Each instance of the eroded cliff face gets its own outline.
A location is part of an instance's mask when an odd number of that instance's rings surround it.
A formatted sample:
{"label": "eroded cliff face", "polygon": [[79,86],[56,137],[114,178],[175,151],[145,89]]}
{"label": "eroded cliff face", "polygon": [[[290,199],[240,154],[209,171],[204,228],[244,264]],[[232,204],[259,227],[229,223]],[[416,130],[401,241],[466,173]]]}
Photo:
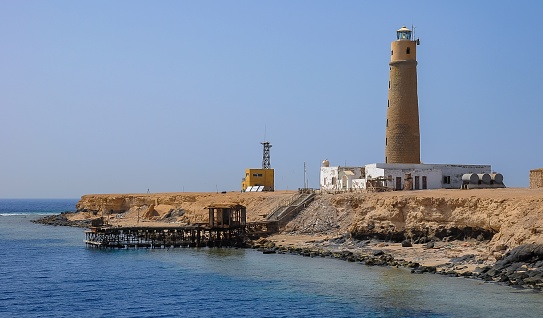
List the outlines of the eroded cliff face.
{"label": "eroded cliff face", "polygon": [[331,204],[339,210],[338,214],[348,211],[352,214],[352,222],[348,230],[354,237],[378,237],[382,239],[390,238],[396,240],[406,238],[417,240],[428,240],[435,237],[447,240],[473,238],[483,240],[491,239],[492,244],[503,244],[509,247],[530,243],[543,243],[543,192],[524,189],[494,189],[490,190],[450,190],[399,192],[371,194],[348,194],[336,195],[330,199]]}

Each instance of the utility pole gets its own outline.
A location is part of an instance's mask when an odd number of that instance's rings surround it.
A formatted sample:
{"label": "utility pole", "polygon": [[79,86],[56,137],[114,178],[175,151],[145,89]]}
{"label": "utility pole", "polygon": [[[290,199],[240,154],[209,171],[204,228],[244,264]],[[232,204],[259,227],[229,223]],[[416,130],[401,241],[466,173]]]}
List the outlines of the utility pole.
{"label": "utility pole", "polygon": [[304,160],[304,189],[307,189],[307,185],[306,172],[306,163]]}

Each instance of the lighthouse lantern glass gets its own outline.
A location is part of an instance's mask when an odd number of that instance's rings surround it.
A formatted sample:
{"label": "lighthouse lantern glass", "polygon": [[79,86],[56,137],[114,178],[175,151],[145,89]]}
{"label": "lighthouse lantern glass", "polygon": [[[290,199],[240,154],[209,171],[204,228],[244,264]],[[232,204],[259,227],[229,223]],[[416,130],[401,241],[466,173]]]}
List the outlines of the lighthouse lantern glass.
{"label": "lighthouse lantern glass", "polygon": [[411,31],[409,30],[403,30],[401,31],[397,31],[397,39],[400,40],[411,40]]}

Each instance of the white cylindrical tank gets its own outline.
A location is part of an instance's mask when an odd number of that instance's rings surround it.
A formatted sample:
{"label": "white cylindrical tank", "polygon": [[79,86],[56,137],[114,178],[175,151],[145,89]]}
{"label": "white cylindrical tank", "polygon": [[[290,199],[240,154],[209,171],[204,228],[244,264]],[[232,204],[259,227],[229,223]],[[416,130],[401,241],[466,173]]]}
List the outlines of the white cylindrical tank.
{"label": "white cylindrical tank", "polygon": [[484,184],[490,184],[491,182],[491,178],[490,174],[486,173],[482,174],[478,174],[479,180]]}
{"label": "white cylindrical tank", "polygon": [[326,159],[322,161],[323,168],[324,167],[329,167],[329,163],[330,164],[328,160]]}
{"label": "white cylindrical tank", "polygon": [[497,184],[502,184],[503,182],[503,175],[499,173],[493,173],[495,174],[490,174],[492,181]]}
{"label": "white cylindrical tank", "polygon": [[469,174],[463,174],[462,177],[462,181],[465,182],[472,184],[478,184],[479,178],[480,177],[476,174],[471,173]]}

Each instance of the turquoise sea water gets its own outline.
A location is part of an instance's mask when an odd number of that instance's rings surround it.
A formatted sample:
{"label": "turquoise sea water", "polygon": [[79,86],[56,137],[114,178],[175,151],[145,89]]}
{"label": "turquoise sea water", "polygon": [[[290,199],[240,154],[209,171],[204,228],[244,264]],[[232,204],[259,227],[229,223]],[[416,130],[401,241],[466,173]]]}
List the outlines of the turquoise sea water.
{"label": "turquoise sea water", "polygon": [[416,275],[401,269],[373,267],[331,259],[302,257],[294,255],[265,255],[254,250],[226,248],[198,248],[119,250],[104,250],[85,248],[83,229],[40,225],[29,222],[38,215],[73,210],[76,200],[0,200],[0,317],[541,317],[543,313],[543,294],[462,278],[451,278],[432,274]]}

